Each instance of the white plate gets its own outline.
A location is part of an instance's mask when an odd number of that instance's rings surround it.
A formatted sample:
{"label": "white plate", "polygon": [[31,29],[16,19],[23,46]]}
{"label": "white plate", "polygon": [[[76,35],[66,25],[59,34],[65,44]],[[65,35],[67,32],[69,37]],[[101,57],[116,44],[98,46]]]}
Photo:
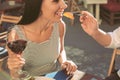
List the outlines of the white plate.
{"label": "white plate", "polygon": [[41,77],[35,77],[35,80],[56,80],[54,79],[45,77],[39,76]]}

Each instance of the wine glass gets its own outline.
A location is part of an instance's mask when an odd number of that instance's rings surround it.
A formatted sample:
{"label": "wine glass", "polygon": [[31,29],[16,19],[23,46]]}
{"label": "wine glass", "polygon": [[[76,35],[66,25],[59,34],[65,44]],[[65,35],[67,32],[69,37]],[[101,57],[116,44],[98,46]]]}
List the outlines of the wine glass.
{"label": "wine glass", "polygon": [[[18,39],[20,40],[17,40],[10,42],[7,43],[8,48],[12,50],[11,51],[15,53],[16,54],[21,54],[24,49],[26,48],[27,42],[28,41],[24,40]],[[31,80],[31,76],[25,71],[22,71],[22,69],[19,69],[18,72],[20,80]],[[33,78],[33,80],[34,80],[34,79]]]}
{"label": "wine glass", "polygon": [[16,41],[8,42],[7,44],[8,48],[12,50],[10,51],[12,51],[16,54],[21,54],[22,52],[26,47],[27,41],[23,40],[14,40]]}

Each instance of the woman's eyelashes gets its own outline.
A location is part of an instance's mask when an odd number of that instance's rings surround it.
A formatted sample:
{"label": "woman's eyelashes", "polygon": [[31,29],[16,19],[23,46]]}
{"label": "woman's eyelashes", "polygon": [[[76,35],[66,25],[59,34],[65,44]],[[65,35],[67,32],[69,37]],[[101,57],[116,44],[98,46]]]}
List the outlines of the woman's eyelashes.
{"label": "woman's eyelashes", "polygon": [[59,2],[59,0],[53,0],[53,2]]}

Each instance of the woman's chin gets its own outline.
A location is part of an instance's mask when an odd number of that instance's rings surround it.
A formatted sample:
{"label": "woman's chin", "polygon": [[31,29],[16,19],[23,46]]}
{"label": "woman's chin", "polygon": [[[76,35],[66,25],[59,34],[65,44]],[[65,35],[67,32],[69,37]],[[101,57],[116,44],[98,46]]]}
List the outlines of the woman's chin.
{"label": "woman's chin", "polygon": [[60,18],[56,20],[56,22],[60,22],[62,18]]}
{"label": "woman's chin", "polygon": [[60,21],[62,18],[62,16],[58,16],[56,20],[56,21]]}

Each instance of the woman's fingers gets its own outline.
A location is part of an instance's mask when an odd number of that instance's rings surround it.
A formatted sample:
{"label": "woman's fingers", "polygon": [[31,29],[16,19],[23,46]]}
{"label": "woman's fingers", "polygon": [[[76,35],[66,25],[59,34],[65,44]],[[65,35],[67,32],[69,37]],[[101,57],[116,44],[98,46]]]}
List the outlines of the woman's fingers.
{"label": "woman's fingers", "polygon": [[[71,74],[77,70],[77,66],[71,61],[67,61],[62,64],[63,69],[66,69],[68,75]],[[63,66],[64,66],[64,67],[63,68]]]}
{"label": "woman's fingers", "polygon": [[25,59],[23,58],[19,55],[12,55],[14,56],[11,56],[8,58],[8,62],[7,62],[9,69],[12,69],[10,70],[14,69],[18,69],[22,67],[25,63]]}

